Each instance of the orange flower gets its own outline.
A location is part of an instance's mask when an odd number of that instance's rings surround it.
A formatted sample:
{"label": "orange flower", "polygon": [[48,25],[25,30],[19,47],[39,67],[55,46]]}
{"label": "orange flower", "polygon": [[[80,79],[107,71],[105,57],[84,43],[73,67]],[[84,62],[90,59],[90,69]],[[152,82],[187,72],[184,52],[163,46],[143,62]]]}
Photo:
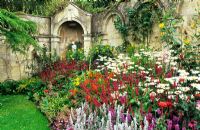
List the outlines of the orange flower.
{"label": "orange flower", "polygon": [[114,77],[114,73],[110,72],[112,73],[109,73],[108,78],[110,79]]}
{"label": "orange flower", "polygon": [[92,91],[98,91],[98,85],[97,85],[93,83],[94,84],[91,84]]}
{"label": "orange flower", "polygon": [[72,96],[75,96],[77,92],[77,89],[72,89],[68,91],[70,92]]}
{"label": "orange flower", "polygon": [[89,72],[88,74],[89,78],[92,78],[93,76],[93,72]]}
{"label": "orange flower", "polygon": [[91,100],[91,96],[90,95],[86,95],[85,97],[86,101],[90,102]]}

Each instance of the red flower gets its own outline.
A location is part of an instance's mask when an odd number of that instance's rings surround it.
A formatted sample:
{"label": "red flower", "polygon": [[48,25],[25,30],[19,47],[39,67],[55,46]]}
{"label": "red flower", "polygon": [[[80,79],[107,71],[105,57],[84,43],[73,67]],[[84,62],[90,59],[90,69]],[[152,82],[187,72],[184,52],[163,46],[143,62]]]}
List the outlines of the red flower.
{"label": "red flower", "polygon": [[168,101],[160,101],[159,103],[158,101],[158,106],[162,108],[171,107],[172,107],[172,102]]}
{"label": "red flower", "polygon": [[155,98],[156,94],[155,92],[151,92],[150,95],[150,100],[153,102]]}
{"label": "red flower", "polygon": [[139,95],[139,88],[137,87],[135,87],[135,91],[137,96]]}
{"label": "red flower", "polygon": [[101,103],[95,98],[94,97],[93,102],[96,107],[100,107],[101,105]]}
{"label": "red flower", "polygon": [[93,91],[97,92],[98,90],[98,85],[97,85],[93,83],[91,85],[92,91]]}
{"label": "red flower", "polygon": [[155,67],[156,74],[158,75],[162,74],[162,67],[157,65]]}
{"label": "red flower", "polygon": [[90,95],[86,95],[85,97],[86,101],[90,102],[91,100],[91,96]]}
{"label": "red flower", "polygon": [[167,73],[165,77],[167,78],[171,78],[172,76],[172,72],[171,71]]}
{"label": "red flower", "polygon": [[182,83],[186,80],[184,78],[180,78],[179,81],[181,83]]}
{"label": "red flower", "polygon": [[42,92],[47,93],[49,93],[49,91],[50,90],[46,89]]}

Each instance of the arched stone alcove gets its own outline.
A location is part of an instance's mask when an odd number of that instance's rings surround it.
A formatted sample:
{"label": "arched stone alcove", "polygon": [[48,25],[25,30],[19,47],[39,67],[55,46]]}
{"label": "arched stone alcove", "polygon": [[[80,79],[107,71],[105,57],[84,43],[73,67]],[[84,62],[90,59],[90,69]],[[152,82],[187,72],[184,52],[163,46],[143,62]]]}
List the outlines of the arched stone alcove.
{"label": "arched stone alcove", "polygon": [[58,33],[60,37],[60,49],[61,53],[64,51],[66,51],[68,47],[72,42],[79,43],[80,47],[83,48],[84,46],[84,32],[83,28],[78,22],[74,21],[67,21],[63,23],[60,27],[58,31]]}
{"label": "arched stone alcove", "polygon": [[121,45],[123,41],[122,40],[120,33],[119,34],[118,30],[116,30],[114,23],[114,22],[116,18],[116,17],[120,17],[120,18],[124,24],[124,19],[122,14],[118,12],[112,11],[113,12],[109,12],[105,15],[105,19],[103,24],[104,40],[103,44],[105,44],[116,47],[117,46]]}

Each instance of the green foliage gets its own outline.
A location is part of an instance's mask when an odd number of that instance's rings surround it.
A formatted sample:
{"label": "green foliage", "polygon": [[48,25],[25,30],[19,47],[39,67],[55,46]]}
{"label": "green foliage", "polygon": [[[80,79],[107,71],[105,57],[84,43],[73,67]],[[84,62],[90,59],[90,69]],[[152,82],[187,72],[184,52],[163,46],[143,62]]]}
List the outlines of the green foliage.
{"label": "green foliage", "polygon": [[1,83],[0,84],[0,94],[7,95],[12,94],[16,94],[17,93],[17,89],[19,85],[19,82],[12,80],[7,80]]}
{"label": "green foliage", "polygon": [[[64,8],[68,4],[69,0],[8,0],[2,0],[0,6],[0,8],[6,9],[12,12],[22,12],[30,14],[47,16],[51,16],[60,10]],[[94,13],[100,12],[113,3],[117,3],[119,1],[115,0],[78,0],[74,0],[75,3],[83,9],[89,12]]]}
{"label": "green foliage", "polygon": [[119,3],[118,2],[117,0],[75,0],[75,2],[78,6],[84,10],[85,10],[92,13],[96,13],[104,11],[106,8],[115,3]]}
{"label": "green foliage", "polygon": [[35,40],[32,36],[36,33],[36,24],[30,21],[26,21],[21,19],[14,14],[3,9],[0,9],[0,34],[6,37],[6,41],[11,49],[15,52],[25,53],[27,51],[29,46],[31,45],[36,48],[38,48],[37,42]]}
{"label": "green foliage", "polygon": [[83,49],[79,49],[75,51],[69,50],[66,52],[66,57],[67,61],[75,60],[78,61],[82,61],[86,58],[85,57]]}
{"label": "green foliage", "polygon": [[51,51],[54,53],[50,54],[48,48],[44,45],[41,51],[35,51],[35,50],[32,52],[33,56],[33,60],[32,64],[31,64],[27,67],[33,71],[29,74],[34,75],[41,71],[47,67],[51,66],[51,65],[57,61],[61,60],[59,59],[61,58],[57,55],[56,50]]}
{"label": "green foliage", "polygon": [[53,15],[53,14],[61,9],[63,9],[67,4],[69,0],[8,0],[2,0],[0,6],[0,8],[6,9],[12,12],[22,12],[30,14],[39,15],[48,16]]}
{"label": "green foliage", "polygon": [[93,47],[92,47],[89,53],[89,57],[88,57],[91,63],[93,63],[97,58],[98,60],[99,56],[101,56],[112,57],[110,58],[114,57],[114,56],[112,52],[112,48],[108,45],[97,45]]}
{"label": "green foliage", "polygon": [[50,121],[56,117],[59,111],[60,112],[63,108],[65,104],[66,98],[67,97],[61,97],[57,95],[58,96],[49,96],[43,97],[41,102],[40,102],[39,106],[42,112],[44,112],[47,117]]}
{"label": "green foliage", "polygon": [[69,0],[45,0],[41,3],[43,4],[36,4],[35,8],[32,12],[32,14],[39,15],[47,16],[51,16],[54,15],[54,14],[62,9],[67,6]]}
{"label": "green foliage", "polygon": [[35,93],[40,96],[44,95],[44,94],[43,90],[47,88],[47,87],[42,81],[42,80],[36,77],[32,77],[34,78],[24,79],[19,81],[19,85],[17,89],[18,94],[19,93],[25,94],[30,98],[28,99],[34,100],[34,95]]}
{"label": "green foliage", "polygon": [[129,22],[128,20],[128,26],[130,30],[130,32],[134,40],[139,41],[145,43],[146,40],[148,45],[149,39],[149,37],[152,31],[153,24],[155,23],[157,19],[159,19],[162,10],[156,5],[156,0],[149,0],[148,2],[142,3],[136,8],[130,8],[127,10]]}

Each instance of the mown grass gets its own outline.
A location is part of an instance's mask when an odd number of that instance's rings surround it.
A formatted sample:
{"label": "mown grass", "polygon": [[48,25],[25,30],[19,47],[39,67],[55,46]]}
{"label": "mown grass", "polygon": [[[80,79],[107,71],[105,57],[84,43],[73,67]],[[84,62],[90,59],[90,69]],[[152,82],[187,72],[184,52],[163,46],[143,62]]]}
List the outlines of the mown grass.
{"label": "mown grass", "polygon": [[0,95],[0,130],[50,130],[48,126],[48,121],[45,116],[43,116],[41,112],[37,109],[33,102],[29,101],[26,97],[26,96],[21,95],[17,95],[7,96]]}

